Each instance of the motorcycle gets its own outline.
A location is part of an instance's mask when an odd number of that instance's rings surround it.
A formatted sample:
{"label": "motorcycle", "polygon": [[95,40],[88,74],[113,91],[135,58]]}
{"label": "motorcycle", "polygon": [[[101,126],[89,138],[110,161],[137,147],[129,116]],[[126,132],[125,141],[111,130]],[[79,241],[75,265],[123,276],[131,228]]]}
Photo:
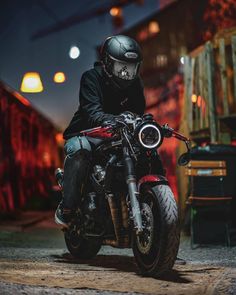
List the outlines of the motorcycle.
{"label": "motorcycle", "polygon": [[[177,205],[166,176],[147,174],[137,180],[136,169],[139,159],[139,155],[143,153],[148,157],[160,147],[165,137],[174,137],[185,142],[188,151],[179,158],[178,165],[186,165],[189,160],[190,147],[188,139],[175,131],[166,124],[162,126],[155,122],[152,115],[146,114],[141,117],[129,113],[125,121],[111,122],[104,126],[82,131],[81,135],[86,136],[92,141],[95,148],[89,174],[83,186],[81,203],[69,227],[63,230],[67,248],[74,257],[82,259],[89,259],[95,256],[103,245],[108,245],[119,248],[132,248],[137,265],[143,275],[157,277],[172,269],[178,253],[180,238],[180,231]],[[56,174],[64,173],[58,170]],[[63,188],[63,182],[58,182]]]}

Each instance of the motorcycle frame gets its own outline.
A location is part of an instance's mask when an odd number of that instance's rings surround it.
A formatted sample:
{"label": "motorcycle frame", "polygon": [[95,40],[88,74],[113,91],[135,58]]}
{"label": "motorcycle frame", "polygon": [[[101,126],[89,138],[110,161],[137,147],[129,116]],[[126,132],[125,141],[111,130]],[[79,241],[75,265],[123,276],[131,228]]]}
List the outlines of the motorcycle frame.
{"label": "motorcycle frame", "polygon": [[[137,184],[136,178],[133,160],[132,157],[136,158],[135,154],[132,148],[132,146],[129,140],[129,137],[125,129],[122,129],[120,133],[121,135],[121,139],[118,145],[122,145],[124,160],[125,171],[126,181],[128,189],[129,195],[129,201],[131,205],[131,209],[132,213],[130,217],[133,221],[134,228],[136,232],[136,235],[140,235],[143,231],[142,220],[139,202],[139,198],[140,192],[142,188],[146,183],[152,186],[164,184],[169,185],[168,181],[165,176],[159,175],[146,175],[141,178]],[[97,138],[105,139],[111,138],[115,135],[114,130],[111,125],[105,127],[102,126],[82,131],[81,132],[82,135]],[[170,137],[172,136],[182,141],[184,141],[189,152],[189,139],[188,139],[172,129],[173,128],[166,127],[169,132],[170,130]],[[115,146],[117,143],[110,143],[110,147]]]}

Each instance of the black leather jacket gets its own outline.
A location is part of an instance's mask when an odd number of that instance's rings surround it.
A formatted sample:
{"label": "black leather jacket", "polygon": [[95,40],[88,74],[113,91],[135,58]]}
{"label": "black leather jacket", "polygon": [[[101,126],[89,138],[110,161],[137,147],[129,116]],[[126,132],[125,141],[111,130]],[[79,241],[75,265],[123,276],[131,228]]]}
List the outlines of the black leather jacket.
{"label": "black leather jacket", "polygon": [[63,135],[66,140],[74,136],[78,135],[81,130],[99,126],[105,121],[114,119],[114,116],[126,111],[130,111],[137,114],[142,115],[145,109],[145,98],[143,92],[142,80],[138,77],[130,86],[123,90],[119,90],[114,88],[104,72],[101,65],[97,63],[94,68],[87,71],[82,75],[80,86],[79,103],[79,107],[65,131]]}

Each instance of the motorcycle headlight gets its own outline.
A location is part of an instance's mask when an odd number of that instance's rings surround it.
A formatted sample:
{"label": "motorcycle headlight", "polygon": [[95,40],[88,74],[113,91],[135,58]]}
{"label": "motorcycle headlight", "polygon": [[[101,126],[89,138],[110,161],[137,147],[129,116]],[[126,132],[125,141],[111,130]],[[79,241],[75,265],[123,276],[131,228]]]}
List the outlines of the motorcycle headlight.
{"label": "motorcycle headlight", "polygon": [[141,127],[138,133],[138,137],[139,141],[143,147],[148,149],[152,149],[156,148],[160,146],[163,140],[163,137],[161,133],[160,127],[157,126],[153,124],[145,124],[145,125]]}

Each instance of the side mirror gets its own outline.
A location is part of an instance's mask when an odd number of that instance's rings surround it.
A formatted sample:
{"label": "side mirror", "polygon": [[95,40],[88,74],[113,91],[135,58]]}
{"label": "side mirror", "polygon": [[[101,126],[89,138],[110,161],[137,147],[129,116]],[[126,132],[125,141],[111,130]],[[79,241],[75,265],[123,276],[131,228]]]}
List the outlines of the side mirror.
{"label": "side mirror", "polygon": [[183,154],[179,157],[178,161],[178,165],[182,166],[186,166],[190,161],[191,157],[190,158],[190,154],[191,153],[187,152]]}

